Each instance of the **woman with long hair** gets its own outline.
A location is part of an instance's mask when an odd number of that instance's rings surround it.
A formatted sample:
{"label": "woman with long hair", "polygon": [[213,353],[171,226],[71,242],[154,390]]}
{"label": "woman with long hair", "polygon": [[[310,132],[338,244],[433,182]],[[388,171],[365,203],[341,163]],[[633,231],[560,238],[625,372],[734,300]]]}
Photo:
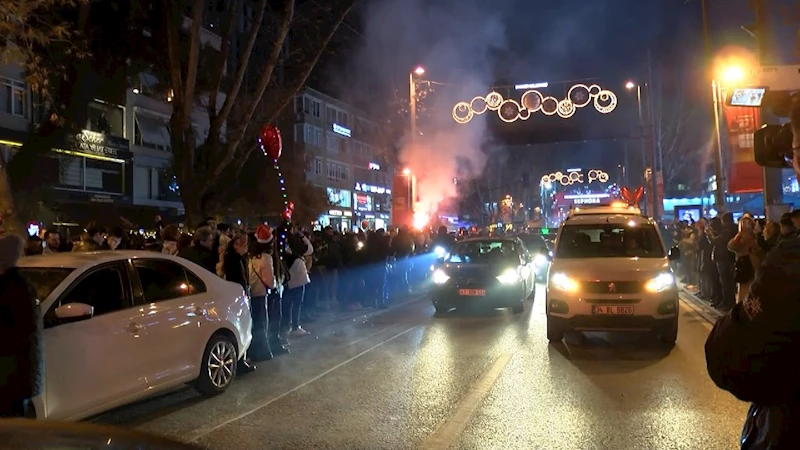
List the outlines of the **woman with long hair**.
{"label": "woman with long hair", "polygon": [[751,284],[755,276],[755,269],[759,266],[761,259],[761,251],[758,245],[758,239],[755,230],[756,224],[753,218],[748,215],[744,215],[739,221],[739,231],[728,243],[728,249],[735,254],[736,258],[734,274],[738,289],[737,293],[736,302],[740,303],[744,301],[749,293]]}
{"label": "woman with long hair", "polygon": [[[279,331],[281,312],[281,295],[283,274],[280,262],[277,258],[276,240],[273,235],[272,231],[267,225],[259,225],[255,233],[255,243],[251,251],[249,275],[251,294],[251,301],[263,309],[258,316],[258,320],[254,317],[254,329],[258,329],[258,334],[266,338],[264,342],[260,344],[265,350],[270,351],[270,356],[289,352],[281,343],[279,336]],[[256,331],[254,331],[254,344]]]}

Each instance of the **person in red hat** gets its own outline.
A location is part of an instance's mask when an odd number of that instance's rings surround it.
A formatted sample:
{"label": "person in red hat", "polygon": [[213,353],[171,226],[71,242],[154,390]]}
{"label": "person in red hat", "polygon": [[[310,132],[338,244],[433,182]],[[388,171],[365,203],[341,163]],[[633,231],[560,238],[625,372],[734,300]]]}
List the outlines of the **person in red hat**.
{"label": "person in red hat", "polygon": [[251,348],[253,353],[251,357],[255,360],[266,360],[277,354],[288,353],[288,349],[284,348],[279,338],[279,325],[281,318],[281,296],[279,278],[274,268],[278,267],[280,272],[280,265],[277,260],[276,240],[270,227],[262,224],[258,226],[255,232],[255,238],[256,242],[251,252],[249,271],[251,298],[251,303],[253,310],[253,341]]}

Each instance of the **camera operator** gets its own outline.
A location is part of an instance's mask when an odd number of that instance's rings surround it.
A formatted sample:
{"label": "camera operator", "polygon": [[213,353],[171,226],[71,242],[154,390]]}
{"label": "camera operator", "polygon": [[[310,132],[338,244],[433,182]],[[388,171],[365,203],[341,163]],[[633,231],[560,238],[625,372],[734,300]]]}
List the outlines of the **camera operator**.
{"label": "camera operator", "polygon": [[[742,303],[736,304],[730,312],[717,321],[705,345],[708,372],[717,386],[732,393],[739,399],[751,403],[744,425],[740,442],[743,450],[775,450],[800,448],[800,351],[800,290],[796,288],[800,276],[800,238],[796,234],[781,241],[766,256],[758,268],[748,296]],[[800,179],[800,98],[794,97],[790,116],[794,135],[792,164],[796,174]]]}

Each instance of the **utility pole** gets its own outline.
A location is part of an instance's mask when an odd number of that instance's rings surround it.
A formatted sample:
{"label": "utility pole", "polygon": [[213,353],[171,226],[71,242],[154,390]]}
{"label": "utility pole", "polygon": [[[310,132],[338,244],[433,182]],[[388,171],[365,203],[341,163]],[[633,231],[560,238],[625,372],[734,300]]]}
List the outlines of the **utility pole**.
{"label": "utility pole", "polygon": [[416,141],[417,134],[416,129],[416,118],[417,114],[416,95],[416,83],[414,77],[414,71],[409,74],[409,87],[410,99],[409,103],[410,113],[410,135],[411,133],[410,141],[413,146]]}
{"label": "utility pole", "polygon": [[651,51],[648,50],[647,58],[648,66],[648,80],[646,92],[647,106],[648,128],[649,138],[647,142],[649,146],[649,154],[652,162],[651,167],[651,182],[652,196],[651,194],[653,209],[650,216],[659,221],[664,202],[660,199],[659,192],[659,181],[658,183],[660,167],[658,167],[658,147],[657,138],[655,132],[655,118],[653,96],[653,82],[652,59]]}
{"label": "utility pole", "polygon": [[[712,83],[712,97],[713,113],[712,118],[717,126],[720,122],[719,114],[717,93],[719,88],[714,80],[713,69],[713,56],[712,52],[709,28],[707,6],[707,0],[701,0],[703,30],[705,57],[707,65],[707,73],[711,75]],[[718,134],[714,142],[714,166],[716,183],[715,198],[716,209],[721,212],[725,210],[725,192],[726,185],[723,168],[722,153],[722,147],[718,128],[717,132]]]}

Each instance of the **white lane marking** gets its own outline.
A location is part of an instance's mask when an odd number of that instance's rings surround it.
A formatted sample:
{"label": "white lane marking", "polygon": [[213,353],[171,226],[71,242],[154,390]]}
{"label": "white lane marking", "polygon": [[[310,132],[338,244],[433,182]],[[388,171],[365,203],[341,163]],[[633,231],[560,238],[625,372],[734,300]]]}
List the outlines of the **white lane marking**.
{"label": "white lane marking", "polygon": [[315,382],[329,374],[393,340],[402,336],[420,327],[422,325],[417,325],[399,333],[369,348],[310,379],[279,395],[270,399],[247,411],[217,424],[195,432],[189,435],[187,442],[194,442],[207,435],[225,426],[242,419],[299,390]]}
{"label": "white lane marking", "polygon": [[705,317],[700,310],[689,302],[688,302],[680,298],[680,307],[684,312],[688,313],[690,309],[697,313],[697,314],[703,318],[703,320],[699,322],[710,332],[713,327],[710,321]]}
{"label": "white lane marking", "polygon": [[447,450],[458,439],[472,417],[506,367],[512,356],[505,352],[496,360],[490,368],[472,387],[451,417],[441,425],[422,443],[420,450]]}
{"label": "white lane marking", "polygon": [[373,337],[378,334],[383,333],[387,330],[386,329],[382,329],[357,339],[347,344],[347,346],[351,346]]}

